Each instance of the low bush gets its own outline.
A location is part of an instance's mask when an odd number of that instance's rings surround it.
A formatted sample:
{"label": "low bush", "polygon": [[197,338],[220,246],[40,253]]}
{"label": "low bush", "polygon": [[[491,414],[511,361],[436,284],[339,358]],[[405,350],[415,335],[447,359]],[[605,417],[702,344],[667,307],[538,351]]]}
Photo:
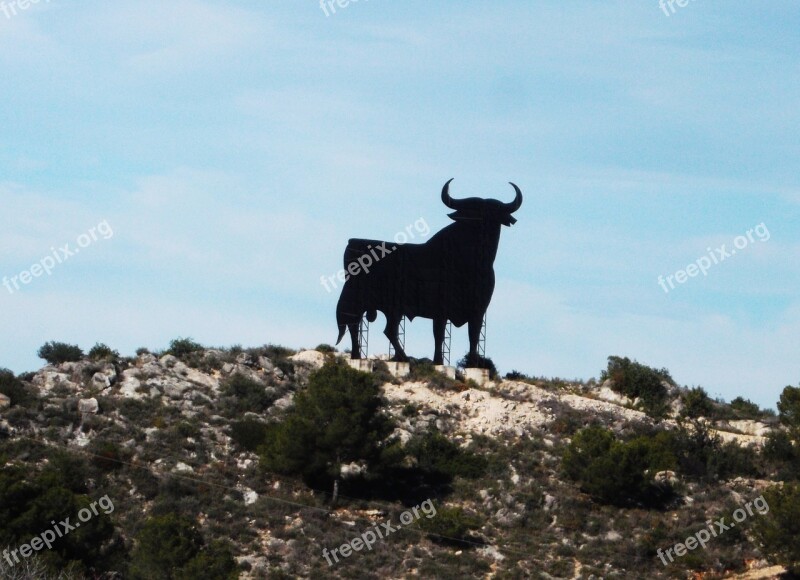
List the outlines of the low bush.
{"label": "low bush", "polygon": [[118,351],[114,350],[102,343],[96,343],[88,353],[88,358],[94,361],[112,361],[118,359],[120,356]]}
{"label": "low bush", "polygon": [[262,413],[270,407],[275,399],[275,395],[268,392],[266,386],[239,373],[235,373],[222,384],[220,391],[223,397],[222,404],[226,411],[232,414],[238,414],[246,412]]}
{"label": "low bush", "polygon": [[145,580],[160,578],[171,580],[194,580],[198,578],[206,578],[214,580],[234,579],[238,577],[235,561],[229,548],[224,544],[216,542],[206,545],[194,522],[184,517],[171,513],[160,516],[154,516],[147,519],[136,537],[136,547],[132,553],[131,578]]}
{"label": "low bush", "polygon": [[714,404],[705,390],[701,387],[690,389],[683,397],[684,407],[683,414],[690,418],[696,418],[705,417],[710,418],[714,417]]}
{"label": "low bush", "polygon": [[182,360],[193,354],[203,350],[203,346],[190,338],[178,338],[171,341],[169,347],[166,352],[166,354],[170,354]]}
{"label": "low bush", "polygon": [[252,419],[244,419],[244,420],[231,423],[231,436],[235,444],[239,446],[242,450],[254,452],[266,441],[268,434],[269,428],[268,424]]}
{"label": "low bush", "polygon": [[422,518],[417,521],[419,528],[428,534],[429,538],[439,543],[460,545],[471,538],[470,532],[481,528],[482,522],[477,516],[470,514],[460,507],[439,507],[436,511],[436,516],[432,518]]}
{"label": "low bush", "polygon": [[452,477],[459,476],[474,479],[482,476],[486,472],[488,461],[483,457],[462,449],[436,430],[431,430],[422,435],[410,439],[406,446],[407,453],[415,459],[418,468],[429,475]]}
{"label": "low bush", "polygon": [[631,360],[626,357],[609,356],[608,361],[608,366],[601,374],[601,380],[611,380],[612,389],[632,399],[639,398],[642,409],[649,415],[655,418],[663,418],[668,411],[667,400],[667,391],[662,382],[673,382],[667,369],[655,369]]}
{"label": "low bush", "polygon": [[45,360],[50,364],[59,364],[67,362],[75,362],[81,360],[84,355],[83,351],[76,345],[72,345],[61,342],[52,341],[45,344],[38,350],[37,356]]}
{"label": "low bush", "polygon": [[643,505],[649,507],[661,507],[672,495],[672,489],[665,485],[657,485],[653,479],[654,473],[674,467],[676,460],[671,451],[667,436],[658,438],[638,437],[628,442],[618,441],[612,431],[600,426],[591,426],[577,433],[563,455],[562,467],[566,476],[579,483],[581,490],[589,494],[592,498],[601,503],[625,506],[630,505]]}
{"label": "low bush", "polygon": [[301,475],[310,486],[331,484],[339,479],[342,465],[360,461],[373,465],[381,461],[381,453],[388,443],[388,438],[394,427],[392,420],[382,410],[383,403],[380,388],[372,375],[354,370],[341,360],[329,363],[310,375],[307,388],[297,392],[293,406],[287,413],[285,420],[269,433],[266,444],[260,450],[264,467],[280,473]]}
{"label": "low bush", "polygon": [[796,575],[800,574],[800,524],[800,484],[794,483],[768,489],[763,495],[769,510],[767,514],[762,516],[757,519],[753,528],[753,532],[765,553]]}
{"label": "low bush", "polygon": [[36,401],[36,394],[29,389],[9,370],[0,368],[0,393],[9,397],[12,406],[27,406]]}
{"label": "low bush", "polygon": [[468,353],[457,362],[457,367],[461,369],[470,368],[474,368],[489,369],[490,379],[495,380],[498,375],[497,369],[491,358],[478,355],[472,356]]}

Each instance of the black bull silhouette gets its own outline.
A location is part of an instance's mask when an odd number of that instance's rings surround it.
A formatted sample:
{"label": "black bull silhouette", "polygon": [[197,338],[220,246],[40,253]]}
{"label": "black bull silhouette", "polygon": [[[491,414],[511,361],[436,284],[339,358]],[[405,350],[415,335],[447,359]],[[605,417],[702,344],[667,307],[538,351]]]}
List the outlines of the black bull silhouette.
{"label": "black bull silhouette", "polygon": [[344,255],[344,269],[349,273],[337,305],[338,344],[348,329],[352,340],[351,358],[360,359],[358,339],[359,324],[365,312],[370,323],[375,321],[378,311],[383,312],[387,321],[384,333],[395,348],[395,361],[408,361],[407,357],[398,339],[399,325],[404,314],[412,321],[415,317],[432,318],[435,343],[434,364],[443,364],[442,345],[448,319],[458,328],[467,323],[470,347],[468,360],[477,360],[477,348],[482,323],[494,290],[495,280],[493,265],[499,242],[501,225],[509,226],[517,222],[512,215],[522,205],[522,192],[511,182],[516,194],[514,201],[507,203],[492,199],[470,198],[457,200],[450,198],[449,189],[452,178],[444,185],[441,196],[443,203],[455,211],[448,216],[455,222],[439,231],[424,244],[396,244],[378,240],[350,239]]}

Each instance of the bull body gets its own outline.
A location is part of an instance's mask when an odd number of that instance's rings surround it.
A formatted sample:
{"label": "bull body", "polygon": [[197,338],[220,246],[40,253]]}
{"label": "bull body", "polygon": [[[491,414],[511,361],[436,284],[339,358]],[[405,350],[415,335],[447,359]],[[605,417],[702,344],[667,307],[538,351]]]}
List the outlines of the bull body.
{"label": "bull body", "polygon": [[457,201],[449,197],[449,181],[442,190],[442,198],[445,204],[456,211],[449,216],[456,222],[444,228],[424,244],[395,244],[378,240],[350,239],[344,255],[344,267],[346,271],[364,255],[376,258],[369,268],[347,277],[337,306],[338,344],[348,329],[352,340],[351,358],[359,359],[358,328],[364,314],[371,323],[380,311],[384,313],[387,322],[384,332],[396,351],[395,360],[406,361],[407,357],[398,339],[399,324],[404,315],[411,320],[417,317],[430,318],[433,322],[435,343],[434,364],[442,364],[442,346],[447,320],[459,327],[468,324],[471,357],[477,357],[477,346],[482,322],[494,291],[495,281],[493,266],[499,242],[501,225],[510,225],[516,221],[510,214],[521,206],[522,196],[516,185],[517,199],[508,205],[496,200],[472,198]]}

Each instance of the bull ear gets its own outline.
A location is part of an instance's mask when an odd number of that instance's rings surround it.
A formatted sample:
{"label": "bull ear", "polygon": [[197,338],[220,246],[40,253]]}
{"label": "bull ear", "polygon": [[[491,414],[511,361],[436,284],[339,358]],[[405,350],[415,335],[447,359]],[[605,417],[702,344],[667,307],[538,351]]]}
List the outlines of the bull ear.
{"label": "bull ear", "polygon": [[471,210],[464,210],[462,209],[455,212],[448,214],[448,216],[455,221],[478,221],[484,219],[484,217],[479,211]]}

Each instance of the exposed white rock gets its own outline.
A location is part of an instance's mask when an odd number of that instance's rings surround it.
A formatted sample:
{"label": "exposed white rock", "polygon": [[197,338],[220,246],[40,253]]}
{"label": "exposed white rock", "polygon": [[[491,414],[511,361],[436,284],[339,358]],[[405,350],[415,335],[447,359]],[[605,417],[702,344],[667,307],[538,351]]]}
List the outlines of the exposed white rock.
{"label": "exposed white rock", "polygon": [[732,420],[726,422],[730,427],[737,430],[746,435],[765,437],[772,431],[772,428],[765,424],[765,423],[753,420]]}
{"label": "exposed white rock", "polygon": [[182,363],[173,355],[165,355],[159,360],[159,364],[165,368],[173,368],[177,365]]}
{"label": "exposed white rock", "polygon": [[96,414],[99,410],[99,406],[98,402],[96,398],[91,398],[87,399],[83,399],[78,402],[78,408],[79,412],[83,415],[90,414]]}
{"label": "exposed white rock", "polygon": [[60,386],[65,386],[74,390],[79,386],[70,381],[70,376],[69,374],[53,370],[44,370],[39,373],[33,378],[32,383],[35,386],[47,391],[51,390],[55,387]]}
{"label": "exposed white rock", "polygon": [[631,399],[623,395],[612,390],[610,386],[611,382],[607,379],[596,393],[597,397],[601,400],[622,406],[632,405]]}
{"label": "exposed white rock", "polygon": [[102,389],[108,388],[111,384],[111,379],[106,375],[100,372],[96,372],[92,377],[92,383],[94,387]]}
{"label": "exposed white rock", "polygon": [[304,350],[290,357],[290,360],[297,363],[304,363],[309,365],[315,369],[321,368],[324,364],[326,359],[325,354],[315,350]]}

